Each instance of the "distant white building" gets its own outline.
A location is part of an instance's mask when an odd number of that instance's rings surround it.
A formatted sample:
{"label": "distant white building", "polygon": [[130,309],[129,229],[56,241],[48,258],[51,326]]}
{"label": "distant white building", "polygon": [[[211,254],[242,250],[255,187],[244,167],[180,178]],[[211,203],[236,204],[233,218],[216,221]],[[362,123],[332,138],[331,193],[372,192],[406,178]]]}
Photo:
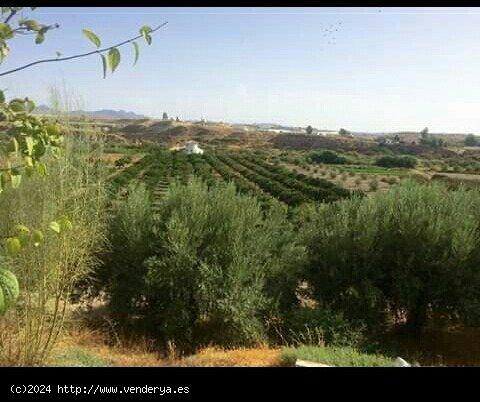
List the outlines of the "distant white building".
{"label": "distant white building", "polygon": [[187,141],[184,149],[185,153],[190,154],[203,154],[204,152],[204,150],[200,148],[198,143],[194,141]]}

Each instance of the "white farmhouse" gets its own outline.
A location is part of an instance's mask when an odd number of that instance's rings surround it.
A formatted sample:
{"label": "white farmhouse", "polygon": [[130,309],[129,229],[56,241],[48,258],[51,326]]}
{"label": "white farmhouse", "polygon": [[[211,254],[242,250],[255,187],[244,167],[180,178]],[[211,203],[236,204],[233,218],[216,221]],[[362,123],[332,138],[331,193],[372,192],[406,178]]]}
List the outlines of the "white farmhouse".
{"label": "white farmhouse", "polygon": [[186,154],[203,154],[204,152],[204,150],[200,148],[197,142],[193,141],[190,141],[186,142],[184,150]]}

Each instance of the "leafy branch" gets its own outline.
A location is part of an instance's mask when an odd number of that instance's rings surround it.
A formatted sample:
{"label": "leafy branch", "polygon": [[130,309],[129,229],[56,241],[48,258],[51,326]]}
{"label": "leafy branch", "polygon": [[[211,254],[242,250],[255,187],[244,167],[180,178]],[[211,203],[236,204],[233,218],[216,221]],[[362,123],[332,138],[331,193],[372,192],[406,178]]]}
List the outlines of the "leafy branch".
{"label": "leafy branch", "polygon": [[[0,73],[0,76],[5,76],[25,69],[36,65],[44,63],[65,61],[89,56],[95,54],[99,54],[103,56],[103,53],[116,49],[129,43],[134,43],[136,60],[138,56],[138,47],[134,41],[144,37],[148,44],[152,43],[150,35],[154,33],[168,24],[168,20],[160,25],[153,29],[146,26],[140,29],[140,34],[134,37],[111,46],[80,54],[70,56],[53,58],[43,59]],[[119,56],[114,56],[118,53],[114,52],[109,54],[109,61],[113,71],[118,63],[115,62]],[[100,42],[91,39],[91,37],[86,34],[86,36],[96,44]],[[94,35],[91,31],[86,31],[88,32]],[[96,34],[94,37],[97,39]]]}

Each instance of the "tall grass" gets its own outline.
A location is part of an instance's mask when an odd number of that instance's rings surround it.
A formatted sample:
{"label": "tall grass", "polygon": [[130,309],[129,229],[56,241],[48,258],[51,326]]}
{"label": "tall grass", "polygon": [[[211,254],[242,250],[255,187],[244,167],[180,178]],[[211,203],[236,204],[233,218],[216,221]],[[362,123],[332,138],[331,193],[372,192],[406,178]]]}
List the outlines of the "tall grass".
{"label": "tall grass", "polygon": [[[57,159],[46,158],[48,174],[45,178],[36,176],[26,177],[18,189],[7,189],[0,198],[0,236],[7,237],[17,223],[21,223],[31,228],[41,229],[45,235],[44,242],[37,247],[29,245],[8,262],[20,282],[21,292],[17,305],[0,322],[0,363],[11,365],[33,365],[41,363],[48,355],[63,326],[71,293],[76,283],[87,275],[96,263],[95,254],[102,246],[104,239],[106,194],[104,188],[105,173],[100,164],[94,163],[101,147],[95,146],[95,138],[67,137],[64,155]],[[73,224],[73,228],[60,234],[48,230],[48,223],[65,215]]]}
{"label": "tall grass", "polygon": [[280,358],[282,363],[286,365],[294,365],[297,359],[305,360],[324,364],[329,366],[352,367],[390,367],[394,366],[394,360],[385,356],[376,354],[368,354],[362,353],[351,347],[324,347],[304,345],[296,348],[287,348],[282,351]]}

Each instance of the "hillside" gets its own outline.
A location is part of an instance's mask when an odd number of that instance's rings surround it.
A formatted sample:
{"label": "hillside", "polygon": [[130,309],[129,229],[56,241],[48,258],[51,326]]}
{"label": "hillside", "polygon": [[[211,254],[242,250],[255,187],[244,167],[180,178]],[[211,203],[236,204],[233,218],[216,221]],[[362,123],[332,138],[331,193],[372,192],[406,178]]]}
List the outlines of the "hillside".
{"label": "hillside", "polygon": [[236,129],[231,126],[223,124],[210,124],[206,125],[201,123],[182,122],[157,120],[145,120],[140,122],[133,122],[118,129],[118,133],[128,140],[134,141],[136,140],[153,142],[169,146],[174,146],[188,140],[194,140],[203,144],[220,145],[249,148],[250,147],[268,146],[270,141],[276,134],[270,133],[246,131]]}

